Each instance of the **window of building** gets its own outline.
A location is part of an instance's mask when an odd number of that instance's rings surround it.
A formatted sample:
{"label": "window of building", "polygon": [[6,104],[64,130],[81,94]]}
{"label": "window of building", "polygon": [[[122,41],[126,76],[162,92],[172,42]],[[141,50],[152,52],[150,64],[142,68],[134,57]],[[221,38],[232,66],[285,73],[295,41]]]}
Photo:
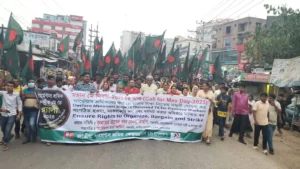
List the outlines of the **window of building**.
{"label": "window of building", "polygon": [[246,29],[247,23],[241,23],[243,24],[239,24],[238,27],[238,32],[242,32],[246,31]]}
{"label": "window of building", "polygon": [[65,31],[65,27],[62,27],[62,31]]}
{"label": "window of building", "polygon": [[51,26],[51,30],[55,30],[55,26]]}
{"label": "window of building", "polygon": [[40,24],[39,27],[41,29],[43,29],[43,25]]}
{"label": "window of building", "polygon": [[227,26],[226,29],[226,34],[230,34],[231,32],[231,26]]}
{"label": "window of building", "polygon": [[232,41],[228,38],[229,39],[225,39],[225,47],[230,47],[230,42]]}
{"label": "window of building", "polygon": [[257,21],[256,26],[257,27],[261,27],[261,23],[258,23]]}
{"label": "window of building", "polygon": [[242,44],[243,43],[243,39],[245,38],[242,37],[238,37],[238,44]]}

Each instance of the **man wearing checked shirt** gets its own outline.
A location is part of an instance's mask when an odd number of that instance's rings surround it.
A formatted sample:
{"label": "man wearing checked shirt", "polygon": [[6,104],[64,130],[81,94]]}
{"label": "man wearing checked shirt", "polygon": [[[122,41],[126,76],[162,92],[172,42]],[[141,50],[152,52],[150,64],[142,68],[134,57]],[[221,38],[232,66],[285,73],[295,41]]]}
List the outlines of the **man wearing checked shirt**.
{"label": "man wearing checked shirt", "polygon": [[231,97],[228,95],[227,94],[228,88],[226,87],[222,87],[221,90],[221,94],[218,95],[216,101],[217,99],[217,114],[219,126],[219,137],[220,135],[222,142],[224,139],[224,128],[226,120],[228,109],[231,105]]}

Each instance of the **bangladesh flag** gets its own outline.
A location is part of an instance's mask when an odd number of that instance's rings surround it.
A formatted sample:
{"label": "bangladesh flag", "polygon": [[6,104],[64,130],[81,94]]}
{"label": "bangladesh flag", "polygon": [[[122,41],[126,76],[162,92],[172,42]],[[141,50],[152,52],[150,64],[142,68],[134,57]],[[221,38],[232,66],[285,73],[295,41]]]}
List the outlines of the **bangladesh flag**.
{"label": "bangladesh flag", "polygon": [[156,58],[155,68],[153,72],[153,74],[158,74],[162,75],[164,68],[164,64],[166,57],[166,45],[164,45],[163,49],[159,54],[157,60]]}
{"label": "bangladesh flag", "polygon": [[214,63],[212,71],[213,77],[214,82],[217,84],[219,84],[223,82],[222,70],[221,65],[219,58],[219,57],[218,55]]}
{"label": "bangladesh flag", "polygon": [[22,28],[18,22],[13,18],[12,13],[11,14],[9,20],[7,29],[4,42],[5,48],[6,50],[15,44],[21,44],[23,40],[23,32]]}
{"label": "bangladesh flag", "polygon": [[190,72],[190,67],[189,58],[190,46],[190,42],[188,46],[188,51],[186,56],[185,59],[183,69],[181,74],[181,78],[184,78],[184,80],[188,81],[188,79]]}
{"label": "bangladesh flag", "polygon": [[94,56],[92,60],[92,73],[94,77],[96,73],[101,73],[98,71],[103,69],[99,69],[99,68],[104,66],[103,61],[103,41],[102,37],[100,42],[97,36],[94,41]]}
{"label": "bangladesh flag", "polygon": [[[137,68],[141,66],[142,60],[141,56],[142,48],[141,35],[140,33],[130,48],[127,54],[127,64],[130,69],[135,72],[136,72]],[[134,69],[136,70],[133,70]]]}
{"label": "bangladesh flag", "polygon": [[77,58],[77,62],[78,66],[77,69],[78,75],[81,75],[84,71],[84,64],[86,59],[87,53],[87,52],[84,45],[81,46],[80,58]]}
{"label": "bangladesh flag", "polygon": [[22,76],[25,81],[25,83],[29,80],[34,78],[34,62],[32,54],[32,45],[31,40],[29,46],[28,58],[27,62],[24,67],[21,73],[21,78]]}
{"label": "bangladesh flag", "polygon": [[159,53],[162,49],[163,42],[165,33],[165,30],[162,35],[156,36],[147,36],[145,41],[143,45],[142,54],[142,58],[144,62],[144,69],[145,67],[148,73],[154,69],[155,61],[157,58]]}
{"label": "bangladesh flag", "polygon": [[118,51],[115,57],[114,56],[113,69],[113,75],[118,75],[119,73],[119,69],[120,71],[121,64],[124,58],[123,59],[122,54],[120,50],[118,50]]}
{"label": "bangladesh flag", "polygon": [[59,47],[59,56],[61,57],[68,56],[69,46],[69,39],[70,39],[69,35],[67,36],[60,42]]}
{"label": "bangladesh flag", "polygon": [[169,69],[167,68],[171,69],[177,65],[178,63],[179,61],[180,63],[179,56],[179,48],[178,48],[175,50],[174,51],[176,39],[175,38],[171,49],[167,57],[167,59],[165,64],[165,68]]}
{"label": "bangladesh flag", "polygon": [[128,73],[129,74],[131,69],[128,67],[128,62],[127,61],[128,59],[126,55],[122,58],[124,59],[121,59],[121,65],[120,65],[118,74],[121,75],[125,73]]}
{"label": "bangladesh flag", "polygon": [[205,47],[205,49],[200,57],[201,57],[201,70],[202,78],[205,80],[209,80],[209,64],[210,54],[207,47],[206,49]]}
{"label": "bangladesh flag", "polygon": [[88,72],[91,73],[91,60],[89,51],[87,51],[87,53],[84,63],[84,72]]}
{"label": "bangladesh flag", "polygon": [[19,60],[19,56],[17,51],[17,47],[16,44],[12,44],[7,50],[7,51],[4,56],[4,65],[9,72],[10,72],[11,76],[15,77],[16,78],[20,77],[19,76],[20,67]]}
{"label": "bangladesh flag", "polygon": [[116,52],[115,47],[113,42],[109,50],[105,56],[104,59],[104,74],[107,75],[109,74],[111,68],[112,69],[113,67],[114,57],[116,56]]}
{"label": "bangladesh flag", "polygon": [[73,50],[75,53],[77,48],[82,42],[83,36],[83,28],[77,35],[74,41]]}

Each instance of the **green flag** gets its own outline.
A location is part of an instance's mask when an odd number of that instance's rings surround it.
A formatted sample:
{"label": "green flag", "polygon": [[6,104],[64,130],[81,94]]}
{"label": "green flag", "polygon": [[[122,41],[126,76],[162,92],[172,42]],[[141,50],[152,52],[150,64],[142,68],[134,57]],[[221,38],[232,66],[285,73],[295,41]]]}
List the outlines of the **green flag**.
{"label": "green flag", "polygon": [[85,58],[84,65],[84,72],[88,72],[91,73],[91,60],[89,51],[87,51],[86,60]]}
{"label": "green flag", "polygon": [[109,50],[105,56],[104,59],[104,73],[106,76],[109,75],[110,71],[110,69],[114,68],[113,67],[113,63],[115,55],[116,57],[116,52],[115,47],[113,42]]}
{"label": "green flag", "polygon": [[163,49],[159,54],[157,60],[156,58],[155,68],[153,72],[153,74],[158,74],[162,75],[164,68],[164,64],[166,57],[166,45],[164,45]]}
{"label": "green flag", "polygon": [[82,45],[81,48],[80,54],[80,58],[77,58],[77,64],[79,65],[78,68],[78,75],[81,75],[84,71],[84,64],[86,59],[87,53],[87,52],[84,45]]}
{"label": "green flag", "polygon": [[222,70],[221,65],[219,58],[219,56],[217,56],[216,60],[215,60],[212,72],[213,74],[213,79],[216,84],[219,84],[223,82]]}
{"label": "green flag", "polygon": [[183,69],[181,74],[181,78],[184,78],[184,80],[188,81],[188,79],[190,72],[189,73],[190,69],[189,57],[190,47],[190,42],[188,46],[188,51],[186,56],[185,59]]}
{"label": "green flag", "polygon": [[201,63],[201,70],[202,78],[205,80],[209,80],[209,64],[210,54],[207,47],[206,49],[205,47],[205,49],[200,57]]}
{"label": "green flag", "polygon": [[18,22],[13,18],[12,13],[11,14],[9,20],[7,29],[4,42],[5,49],[7,49],[14,45],[15,44],[21,44],[23,40],[23,32],[22,28]]}
{"label": "green flag", "polygon": [[162,35],[156,36],[147,36],[142,48],[142,52],[143,68],[146,69],[147,73],[148,73],[154,69],[155,61],[158,56],[159,52],[162,50],[162,46],[165,33],[165,30]]}
{"label": "green flag", "polygon": [[28,58],[27,62],[24,67],[21,73],[21,77],[23,77],[24,81],[24,82],[28,82],[27,81],[34,78],[34,62],[32,54],[32,45],[31,40],[29,46]]}
{"label": "green flag", "polygon": [[7,50],[7,51],[4,56],[4,65],[6,68],[10,73],[13,77],[18,78],[19,76],[20,67],[19,64],[19,56],[17,50],[16,44],[12,44]]}
{"label": "green flag", "polygon": [[69,35],[67,36],[60,42],[59,47],[59,56],[61,57],[68,56],[69,48],[69,39],[70,39]]}
{"label": "green flag", "polygon": [[175,51],[175,44],[176,40],[175,38],[171,49],[168,55],[166,60],[165,67],[168,71],[168,69],[173,69],[178,63],[179,61],[180,63],[179,56],[179,49],[178,47]]}
{"label": "green flag", "polygon": [[[102,65],[103,68],[103,51],[102,46],[103,48],[103,41],[102,37],[100,42],[97,36],[94,41],[94,56],[92,60],[92,73],[94,77],[96,73],[96,72],[101,73],[97,71],[100,71],[98,70],[100,66]],[[100,64],[101,62],[101,65]]]}
{"label": "green flag", "polygon": [[129,74],[131,70],[128,65],[128,57],[126,55],[122,58],[124,59],[121,59],[121,65],[120,65],[118,74],[121,75],[125,73],[128,73]]}
{"label": "green flag", "polygon": [[[141,35],[140,33],[128,51],[127,56],[127,64],[130,69],[135,72],[136,72],[137,68],[142,64],[142,60],[141,56],[142,48]],[[136,70],[133,70],[134,69]]]}
{"label": "green flag", "polygon": [[119,73],[120,68],[124,58],[123,58],[122,54],[120,50],[118,50],[118,51],[115,57],[114,56],[113,69],[113,75],[118,75]]}
{"label": "green flag", "polygon": [[78,45],[79,46],[82,42],[83,36],[83,28],[77,35],[74,41],[73,50],[75,53]]}

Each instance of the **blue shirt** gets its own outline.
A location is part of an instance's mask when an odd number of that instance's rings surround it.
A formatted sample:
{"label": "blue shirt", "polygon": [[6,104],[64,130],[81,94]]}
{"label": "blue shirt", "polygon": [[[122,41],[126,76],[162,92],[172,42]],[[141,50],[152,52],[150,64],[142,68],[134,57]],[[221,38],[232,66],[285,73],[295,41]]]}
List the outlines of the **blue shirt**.
{"label": "blue shirt", "polygon": [[[231,101],[231,97],[229,95],[225,94],[221,94],[217,96],[217,101],[221,103],[219,104],[218,105],[218,111],[226,112],[228,111],[228,107],[229,103],[233,102]],[[221,100],[222,97],[222,102]]]}
{"label": "blue shirt", "polygon": [[93,84],[91,83],[87,84],[83,83],[77,83],[74,88],[75,91],[88,91],[89,92],[93,90],[96,90]]}

